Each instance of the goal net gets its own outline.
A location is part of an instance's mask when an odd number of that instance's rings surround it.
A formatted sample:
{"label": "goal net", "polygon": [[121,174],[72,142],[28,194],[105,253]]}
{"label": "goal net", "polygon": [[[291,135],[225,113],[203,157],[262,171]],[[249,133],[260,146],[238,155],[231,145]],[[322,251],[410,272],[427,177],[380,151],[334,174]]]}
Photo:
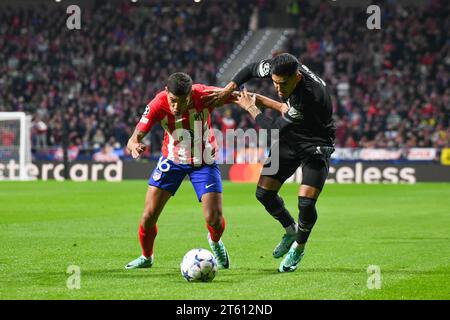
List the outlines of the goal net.
{"label": "goal net", "polygon": [[31,179],[28,173],[32,160],[31,151],[31,116],[26,115],[24,112],[0,112],[0,180],[29,180]]}

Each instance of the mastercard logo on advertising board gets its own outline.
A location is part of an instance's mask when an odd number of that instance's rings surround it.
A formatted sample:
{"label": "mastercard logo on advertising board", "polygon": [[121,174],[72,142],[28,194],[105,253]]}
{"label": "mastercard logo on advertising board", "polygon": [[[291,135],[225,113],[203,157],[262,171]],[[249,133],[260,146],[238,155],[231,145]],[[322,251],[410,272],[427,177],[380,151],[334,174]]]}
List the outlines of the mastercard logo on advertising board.
{"label": "mastercard logo on advertising board", "polygon": [[233,182],[258,182],[262,167],[262,164],[235,164],[231,166],[229,173],[229,179]]}

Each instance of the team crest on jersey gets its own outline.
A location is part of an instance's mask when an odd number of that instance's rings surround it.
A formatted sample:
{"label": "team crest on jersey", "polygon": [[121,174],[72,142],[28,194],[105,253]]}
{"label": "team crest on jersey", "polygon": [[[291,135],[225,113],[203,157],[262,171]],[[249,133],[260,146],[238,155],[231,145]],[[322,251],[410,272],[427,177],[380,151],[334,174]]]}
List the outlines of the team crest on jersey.
{"label": "team crest on jersey", "polygon": [[260,63],[258,71],[260,76],[263,77],[265,77],[269,75],[270,73],[270,64],[267,62],[264,62]]}
{"label": "team crest on jersey", "polygon": [[160,180],[162,174],[163,173],[159,171],[155,171],[153,174],[153,177],[152,177],[154,181],[156,181]]}

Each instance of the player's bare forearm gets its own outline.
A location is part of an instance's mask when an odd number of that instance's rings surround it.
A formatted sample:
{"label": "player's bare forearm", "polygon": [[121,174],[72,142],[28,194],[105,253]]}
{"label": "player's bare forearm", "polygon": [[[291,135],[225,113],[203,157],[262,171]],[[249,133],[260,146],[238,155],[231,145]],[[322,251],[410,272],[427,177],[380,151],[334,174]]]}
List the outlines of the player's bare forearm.
{"label": "player's bare forearm", "polygon": [[237,88],[237,84],[232,81],[224,88],[220,88],[215,90],[205,90],[206,95],[201,98],[207,107],[219,107],[230,102],[226,102],[233,93],[236,88]]}
{"label": "player's bare forearm", "polygon": [[130,152],[135,159],[139,157],[141,153],[145,151],[146,147],[141,141],[142,141],[146,134],[146,133],[141,131],[136,128],[132,135],[128,141],[127,146],[128,151]]}
{"label": "player's bare forearm", "polygon": [[130,139],[135,139],[136,142],[141,142],[145,136],[146,134],[145,132],[141,131],[136,128],[134,132],[133,133],[133,134]]}
{"label": "player's bare forearm", "polygon": [[287,105],[283,103],[274,100],[262,95],[258,94],[256,94],[256,102],[257,106],[268,108],[275,110],[281,113],[283,113],[287,111]]}

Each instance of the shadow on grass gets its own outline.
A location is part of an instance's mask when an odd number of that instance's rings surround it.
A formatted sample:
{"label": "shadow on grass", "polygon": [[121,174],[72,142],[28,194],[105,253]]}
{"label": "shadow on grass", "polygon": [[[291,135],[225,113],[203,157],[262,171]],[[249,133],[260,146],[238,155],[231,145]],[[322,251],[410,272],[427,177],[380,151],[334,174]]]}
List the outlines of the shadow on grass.
{"label": "shadow on grass", "polygon": [[382,240],[395,240],[412,241],[416,241],[429,240],[427,241],[442,240],[449,241],[450,239],[450,237],[423,237],[418,236],[414,237],[380,237],[377,239]]}
{"label": "shadow on grass", "polygon": [[[366,268],[325,267],[304,268],[300,267],[295,272],[279,273],[275,268],[241,268],[226,270],[220,270],[214,280],[215,283],[238,283],[243,281],[239,274],[246,273],[246,280],[251,281],[255,278],[278,276],[284,276],[288,274],[315,274],[313,273],[328,274],[340,273],[349,274],[366,274]],[[95,269],[81,270],[81,278],[98,278],[111,280],[112,278],[119,279],[164,279],[178,281],[182,278],[178,268],[151,268],[128,270],[119,268],[115,269]],[[433,270],[418,270],[400,269],[382,269],[382,274],[405,275],[445,275],[450,277],[450,270],[441,269]],[[27,275],[35,279],[46,279],[54,277],[62,277],[66,278],[71,275],[64,272],[29,272]]]}
{"label": "shadow on grass", "polygon": [[[274,269],[269,269],[249,268],[241,269],[245,272],[250,275],[252,273],[256,276],[263,274],[268,275],[282,275],[296,273],[339,273],[358,274],[367,273],[366,268],[356,268],[334,267],[324,267],[304,268],[300,267],[294,272],[281,273]],[[447,270],[415,270],[403,269],[381,269],[381,273],[392,274],[398,274],[405,275],[409,274],[416,275],[432,275],[441,274],[450,276],[450,268]]]}
{"label": "shadow on grass", "polygon": [[[179,268],[147,268],[128,270],[119,268],[115,269],[104,269],[81,269],[80,275],[82,279],[107,279],[108,281],[112,279],[126,279],[130,280],[137,279],[145,279],[149,280],[154,279],[164,279],[178,281],[182,278]],[[63,278],[67,278],[72,275],[65,273],[64,271],[52,272],[45,271],[41,272],[30,272],[26,275],[35,279]],[[236,283],[240,281],[234,274],[227,274],[228,270],[220,270],[214,281],[216,284],[217,282],[224,283]]]}

